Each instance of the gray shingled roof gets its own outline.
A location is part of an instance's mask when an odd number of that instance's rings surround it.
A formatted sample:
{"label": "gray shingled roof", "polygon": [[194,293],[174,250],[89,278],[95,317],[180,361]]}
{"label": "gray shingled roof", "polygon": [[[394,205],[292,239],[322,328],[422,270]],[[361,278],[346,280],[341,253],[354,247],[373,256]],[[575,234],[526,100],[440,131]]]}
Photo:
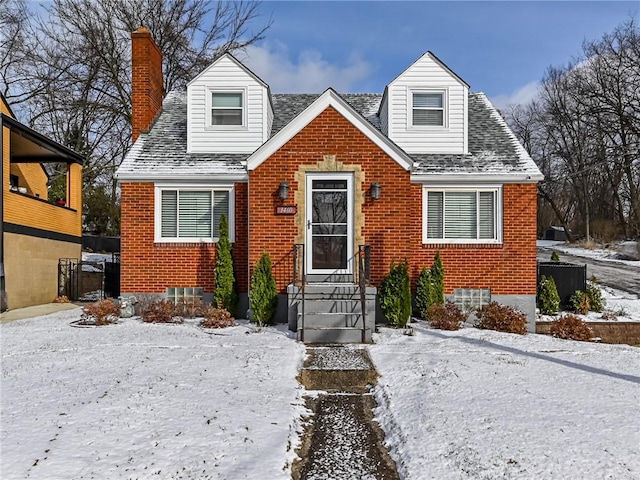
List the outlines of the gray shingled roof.
{"label": "gray shingled roof", "polygon": [[143,133],[122,162],[118,170],[118,176],[148,178],[180,178],[197,176],[202,179],[219,176],[246,176],[245,160],[248,154],[221,154],[187,153],[187,98],[186,91],[168,93],[163,102],[163,109],[148,133]]}
{"label": "gray shingled roof", "polygon": [[[248,154],[210,154],[186,152],[186,118],[187,114],[186,91],[170,93],[164,100],[162,112],[148,133],[143,133],[119,167],[118,175],[130,178],[186,177],[229,176],[238,177],[246,174],[245,160]],[[538,175],[538,169],[483,93],[470,93],[468,104],[469,119],[468,138],[469,154],[410,154],[416,162],[412,173],[415,177],[455,173],[470,174],[482,173],[499,175],[516,173]],[[277,133],[318,98],[320,94],[272,94],[274,117],[271,135]],[[380,122],[377,113],[383,94],[343,94],[342,98],[376,128],[380,130]]]}

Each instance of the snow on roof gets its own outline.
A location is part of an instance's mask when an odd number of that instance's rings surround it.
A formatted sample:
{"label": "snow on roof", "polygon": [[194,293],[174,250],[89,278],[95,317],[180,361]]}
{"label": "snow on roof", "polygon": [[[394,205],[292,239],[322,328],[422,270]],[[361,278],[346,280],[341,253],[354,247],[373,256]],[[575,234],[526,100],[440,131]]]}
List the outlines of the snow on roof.
{"label": "snow on roof", "polygon": [[[116,175],[120,181],[140,181],[152,179],[198,178],[202,180],[225,179],[232,181],[243,181],[247,179],[246,161],[250,154],[214,153],[187,153],[187,100],[186,91],[176,91],[168,94],[163,103],[163,109],[150,131],[141,135],[121,164]],[[451,175],[462,179],[465,175],[512,178],[516,181],[529,182],[541,180],[542,176],[536,165],[508,127],[505,121],[483,93],[470,93],[468,99],[468,142],[469,154],[411,154],[414,164],[411,177],[417,182]],[[274,114],[271,136],[276,134],[313,103],[321,94],[272,94]],[[342,98],[375,128],[381,131],[380,120],[377,113],[383,94],[342,94]]]}

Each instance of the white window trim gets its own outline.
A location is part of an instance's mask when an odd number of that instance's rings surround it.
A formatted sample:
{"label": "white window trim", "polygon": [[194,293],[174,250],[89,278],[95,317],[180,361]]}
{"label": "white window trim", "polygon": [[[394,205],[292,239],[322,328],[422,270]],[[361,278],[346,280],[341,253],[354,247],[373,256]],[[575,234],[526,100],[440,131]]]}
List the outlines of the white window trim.
{"label": "white window trim", "polygon": [[181,190],[204,191],[229,191],[229,213],[228,217],[229,237],[231,243],[235,243],[235,190],[234,186],[224,185],[183,184],[182,184],[156,184],[154,190],[154,243],[218,243],[219,237],[162,237],[161,232],[161,220],[162,216],[161,205],[162,192],[166,190]]}
{"label": "white window trim", "polygon": [[[453,186],[424,185],[422,191],[422,244],[503,244],[503,204],[502,185],[487,185],[469,186],[467,185],[459,187]],[[427,216],[428,208],[428,192],[495,192],[496,239],[449,239],[443,238],[437,239],[431,238],[427,238],[427,230],[428,220]],[[479,209],[475,212],[479,216]]]}
{"label": "white window trim", "polygon": [[[407,106],[408,130],[443,130],[449,128],[449,95],[448,88],[408,88],[407,93]],[[422,93],[437,93],[443,95],[443,125],[413,125],[413,95]]]}
{"label": "white window trim", "polygon": [[[248,126],[247,122],[248,114],[248,106],[247,104],[248,92],[247,88],[242,87],[228,88],[220,88],[210,87],[206,89],[206,129],[228,131],[247,130]],[[212,97],[214,93],[238,93],[242,95],[242,125],[212,125],[212,111],[213,107]]]}

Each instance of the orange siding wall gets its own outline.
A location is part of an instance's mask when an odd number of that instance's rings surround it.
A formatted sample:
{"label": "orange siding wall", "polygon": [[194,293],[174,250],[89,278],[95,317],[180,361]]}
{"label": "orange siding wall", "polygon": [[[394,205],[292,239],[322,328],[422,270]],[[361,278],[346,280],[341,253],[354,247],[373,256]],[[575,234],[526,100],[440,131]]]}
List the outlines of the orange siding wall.
{"label": "orange siding wall", "polygon": [[[165,293],[167,287],[202,287],[209,293],[214,291],[215,243],[154,243],[154,183],[122,183],[121,232],[121,291],[132,293]],[[236,241],[234,247],[234,263],[238,277],[238,286],[240,291],[247,292],[246,241],[246,221],[247,215],[246,208],[247,184],[235,184],[235,203]]]}

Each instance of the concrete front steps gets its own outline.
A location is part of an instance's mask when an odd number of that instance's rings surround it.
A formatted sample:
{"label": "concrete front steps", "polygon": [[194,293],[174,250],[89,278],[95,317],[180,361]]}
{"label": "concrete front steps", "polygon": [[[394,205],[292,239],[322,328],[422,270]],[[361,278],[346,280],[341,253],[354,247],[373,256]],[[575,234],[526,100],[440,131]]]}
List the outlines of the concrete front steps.
{"label": "concrete front steps", "polygon": [[346,283],[311,283],[304,286],[304,310],[302,303],[302,287],[292,285],[288,286],[289,325],[291,330],[296,331],[298,340],[308,343],[370,343],[375,324],[375,309],[376,287],[366,287],[365,294],[365,315],[363,315],[360,290],[358,285]]}

